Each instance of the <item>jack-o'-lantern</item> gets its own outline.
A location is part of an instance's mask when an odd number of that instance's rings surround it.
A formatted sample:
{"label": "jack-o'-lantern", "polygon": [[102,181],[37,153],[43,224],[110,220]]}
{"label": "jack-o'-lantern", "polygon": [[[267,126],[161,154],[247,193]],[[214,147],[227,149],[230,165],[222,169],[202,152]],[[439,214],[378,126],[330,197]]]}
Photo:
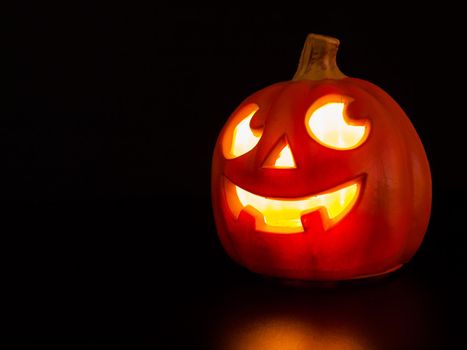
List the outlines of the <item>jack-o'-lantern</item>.
{"label": "jack-o'-lantern", "polygon": [[384,274],[397,269],[410,260],[422,242],[428,224],[431,207],[431,177],[428,161],[422,144],[413,126],[404,112],[392,98],[380,88],[366,81],[345,76],[338,68],[335,60],[339,40],[325,36],[310,34],[305,43],[297,72],[291,81],[278,83],[256,92],[243,101],[227,121],[219,136],[214,152],[212,167],[212,199],[217,231],[223,247],[234,260],[256,273],[283,278],[310,280],[343,280]]}

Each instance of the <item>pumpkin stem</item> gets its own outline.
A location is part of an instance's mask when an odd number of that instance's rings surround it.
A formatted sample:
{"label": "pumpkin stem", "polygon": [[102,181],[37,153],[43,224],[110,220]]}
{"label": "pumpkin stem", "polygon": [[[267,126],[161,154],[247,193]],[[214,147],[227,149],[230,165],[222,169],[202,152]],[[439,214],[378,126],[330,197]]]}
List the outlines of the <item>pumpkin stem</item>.
{"label": "pumpkin stem", "polygon": [[336,55],[339,44],[339,40],[335,38],[327,36],[315,34],[309,34],[306,39],[301,55],[297,70],[292,80],[312,80],[335,79],[340,79],[346,77],[338,68],[336,62]]}

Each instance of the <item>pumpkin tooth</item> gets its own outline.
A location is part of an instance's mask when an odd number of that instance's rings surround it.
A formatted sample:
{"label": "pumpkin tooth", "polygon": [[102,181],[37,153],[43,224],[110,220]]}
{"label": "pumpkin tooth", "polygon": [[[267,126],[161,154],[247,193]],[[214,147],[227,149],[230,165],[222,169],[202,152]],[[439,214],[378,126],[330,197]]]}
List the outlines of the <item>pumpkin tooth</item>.
{"label": "pumpkin tooth", "polygon": [[328,228],[326,224],[328,220],[327,213],[324,208],[319,208],[321,209],[310,211],[312,212],[302,214],[301,219],[302,224],[304,231],[316,233],[323,232]]}
{"label": "pumpkin tooth", "polygon": [[225,178],[225,188],[228,205],[236,219],[243,209],[256,218],[256,230],[261,231],[279,233],[298,233],[304,231],[302,220],[302,216],[315,211],[320,210],[324,228],[327,229],[331,227],[343,218],[352,208],[357,200],[360,188],[360,181],[356,180],[349,182],[325,192],[315,195],[292,199],[288,198],[277,198],[260,196],[245,190],[226,179]]}

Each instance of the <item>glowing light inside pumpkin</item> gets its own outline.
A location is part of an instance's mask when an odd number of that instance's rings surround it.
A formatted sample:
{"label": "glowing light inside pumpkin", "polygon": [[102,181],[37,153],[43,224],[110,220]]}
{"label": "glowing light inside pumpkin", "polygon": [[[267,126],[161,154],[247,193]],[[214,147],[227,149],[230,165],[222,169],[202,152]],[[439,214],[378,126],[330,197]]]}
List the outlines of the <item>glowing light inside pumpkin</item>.
{"label": "glowing light inside pumpkin", "polygon": [[290,148],[288,144],[280,151],[279,155],[274,164],[275,167],[280,168],[294,168],[296,167],[294,159]]}
{"label": "glowing light inside pumpkin", "polygon": [[237,157],[242,155],[248,152],[255,147],[261,137],[261,133],[250,128],[250,122],[253,116],[257,112],[257,107],[247,115],[237,124],[233,131],[230,153],[233,157]]}
{"label": "glowing light inside pumpkin", "polygon": [[275,146],[268,156],[263,164],[263,168],[270,168],[289,169],[296,168],[296,164],[290,147],[286,139],[283,139]]}
{"label": "glowing light inside pumpkin", "polygon": [[312,137],[317,141],[327,147],[342,150],[355,148],[364,142],[368,134],[368,125],[357,125],[349,124],[344,117],[344,112],[345,102],[331,102],[323,105],[312,112],[307,121],[307,127]]}
{"label": "glowing light inside pumpkin", "polygon": [[289,233],[304,232],[301,219],[303,215],[320,209],[325,228],[329,228],[345,216],[351,209],[355,203],[360,189],[360,184],[355,181],[323,193],[315,195],[293,199],[285,198],[269,198],[257,195],[247,191],[235,185],[226,179],[225,187],[229,206],[236,218],[244,208],[246,210],[256,218],[256,228],[261,231],[280,233]]}

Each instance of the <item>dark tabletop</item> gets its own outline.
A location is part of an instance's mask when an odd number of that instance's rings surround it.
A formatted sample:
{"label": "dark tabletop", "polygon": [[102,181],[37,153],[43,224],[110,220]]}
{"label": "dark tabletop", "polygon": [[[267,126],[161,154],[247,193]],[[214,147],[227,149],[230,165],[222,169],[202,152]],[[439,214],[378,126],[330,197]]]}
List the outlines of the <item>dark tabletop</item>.
{"label": "dark tabletop", "polygon": [[[172,348],[238,349],[307,349],[315,347],[330,349],[431,349],[464,342],[462,316],[465,312],[465,271],[464,248],[455,242],[465,242],[465,226],[460,227],[457,220],[465,211],[465,205],[442,206],[453,198],[446,196],[436,200],[429,230],[421,248],[413,260],[399,271],[383,279],[346,283],[299,286],[257,276],[236,265],[226,256],[217,240],[208,198],[172,198],[158,197],[136,200],[78,201],[32,204],[16,209],[16,233],[21,249],[5,266],[15,272],[15,295],[10,305],[14,307],[14,340],[23,342],[84,343],[139,343],[164,344]],[[158,204],[162,200],[168,208],[160,211]]]}

